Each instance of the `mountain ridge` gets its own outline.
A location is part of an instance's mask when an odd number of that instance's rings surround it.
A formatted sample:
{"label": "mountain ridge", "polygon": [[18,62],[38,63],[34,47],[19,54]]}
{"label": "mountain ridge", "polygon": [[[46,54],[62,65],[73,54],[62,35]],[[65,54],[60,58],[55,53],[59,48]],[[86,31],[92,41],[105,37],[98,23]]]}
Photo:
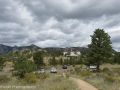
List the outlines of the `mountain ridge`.
{"label": "mountain ridge", "polygon": [[28,46],[16,46],[16,45],[12,47],[13,46],[9,46],[1,44],[0,45],[0,54],[9,53],[10,52],[17,51],[21,51],[25,49],[35,49],[33,50],[38,49],[39,49],[41,48],[33,44]]}
{"label": "mountain ridge", "polygon": [[66,48],[60,47],[48,47],[42,48],[37,46],[33,44],[32,44],[28,46],[18,46],[14,45],[16,46],[11,46],[0,44],[0,54],[9,53],[10,52],[17,51],[21,51],[25,49],[35,50],[39,49],[43,49],[48,51],[52,51],[57,50],[64,51],[68,50],[66,51],[70,51],[71,49],[72,48],[73,51],[78,50],[83,51],[81,50],[88,49],[84,47],[64,47]]}
{"label": "mountain ridge", "polygon": [[[81,46],[75,47],[64,47],[66,48],[58,47],[48,47],[42,48],[37,46],[33,44],[32,44],[28,46],[16,46],[16,45],[12,47],[13,46],[11,46],[0,44],[0,54],[2,54],[16,51],[21,51],[26,49],[33,50],[43,49],[49,51],[53,51],[57,50],[65,52],[63,51],[77,51],[84,52],[90,49],[87,48],[85,47],[79,47]],[[113,52],[116,52],[114,49]]]}

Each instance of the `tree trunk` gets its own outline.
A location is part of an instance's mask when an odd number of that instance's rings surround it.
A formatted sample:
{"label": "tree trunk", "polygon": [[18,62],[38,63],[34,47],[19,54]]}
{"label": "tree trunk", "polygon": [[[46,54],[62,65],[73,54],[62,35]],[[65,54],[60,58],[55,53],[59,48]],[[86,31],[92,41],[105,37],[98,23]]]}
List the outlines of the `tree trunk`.
{"label": "tree trunk", "polygon": [[100,72],[100,65],[101,64],[97,63],[97,72]]}

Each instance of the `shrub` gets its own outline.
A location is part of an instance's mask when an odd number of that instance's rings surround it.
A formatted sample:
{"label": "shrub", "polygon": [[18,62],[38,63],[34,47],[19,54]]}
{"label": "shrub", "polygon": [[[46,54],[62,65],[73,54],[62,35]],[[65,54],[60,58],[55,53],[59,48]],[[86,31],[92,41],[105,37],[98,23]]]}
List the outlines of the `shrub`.
{"label": "shrub", "polygon": [[113,70],[113,72],[118,73],[119,76],[120,74],[120,70]]}
{"label": "shrub", "polygon": [[120,71],[119,69],[117,73],[120,75]]}
{"label": "shrub", "polygon": [[9,79],[6,75],[0,75],[0,83],[8,83],[6,82],[10,81],[10,77]]}
{"label": "shrub", "polygon": [[70,64],[67,64],[67,66],[70,66]]}
{"label": "shrub", "polygon": [[110,71],[106,66],[104,69],[103,67],[103,72],[109,72]]}
{"label": "shrub", "polygon": [[50,76],[48,74],[44,73],[42,75],[44,79],[48,78]]}
{"label": "shrub", "polygon": [[86,70],[82,71],[81,71],[80,75],[83,76],[87,76],[91,75],[91,72]]}
{"label": "shrub", "polygon": [[75,71],[78,75],[81,71],[81,68],[80,67],[76,67],[75,70]]}
{"label": "shrub", "polygon": [[112,82],[116,81],[115,80],[112,76],[108,75],[105,75],[105,81]]}
{"label": "shrub", "polygon": [[38,79],[37,78],[34,74],[30,73],[26,73],[24,79],[27,83],[37,83]]}
{"label": "shrub", "polygon": [[69,70],[70,74],[76,74],[76,72],[72,69]]}
{"label": "shrub", "polygon": [[38,73],[34,75],[37,77],[35,78],[41,79],[42,79],[42,80],[47,78],[48,76],[49,78],[49,75],[45,73]]}
{"label": "shrub", "polygon": [[39,80],[41,78],[41,74],[37,73],[35,75]]}
{"label": "shrub", "polygon": [[66,78],[69,78],[70,76],[66,71],[65,74]]}
{"label": "shrub", "polygon": [[73,67],[75,67],[75,64],[73,64]]}
{"label": "shrub", "polygon": [[106,73],[108,74],[106,75],[113,76],[114,76],[114,73],[110,71]]}
{"label": "shrub", "polygon": [[118,83],[120,83],[120,78],[117,79]]}
{"label": "shrub", "polygon": [[19,76],[21,74],[17,71],[13,71],[12,74],[14,76]]}

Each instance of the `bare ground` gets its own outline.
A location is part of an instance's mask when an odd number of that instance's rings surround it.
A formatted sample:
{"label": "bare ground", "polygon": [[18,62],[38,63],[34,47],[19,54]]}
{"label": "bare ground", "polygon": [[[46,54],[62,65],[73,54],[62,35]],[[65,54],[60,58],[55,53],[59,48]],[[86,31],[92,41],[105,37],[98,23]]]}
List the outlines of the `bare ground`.
{"label": "bare ground", "polygon": [[98,90],[98,89],[86,82],[80,79],[70,77],[70,79],[71,79],[75,82],[77,83],[78,87],[82,90]]}
{"label": "bare ground", "polygon": [[9,71],[13,69],[14,68],[4,68],[2,69],[4,70],[0,71],[0,75],[10,75],[13,74]]}
{"label": "bare ground", "polygon": [[[76,84],[77,82],[77,84],[80,89],[81,90],[99,90],[96,88],[92,85],[91,85],[88,83],[80,79],[71,77],[69,78],[72,79]],[[64,72],[63,75],[65,77],[66,77]]]}

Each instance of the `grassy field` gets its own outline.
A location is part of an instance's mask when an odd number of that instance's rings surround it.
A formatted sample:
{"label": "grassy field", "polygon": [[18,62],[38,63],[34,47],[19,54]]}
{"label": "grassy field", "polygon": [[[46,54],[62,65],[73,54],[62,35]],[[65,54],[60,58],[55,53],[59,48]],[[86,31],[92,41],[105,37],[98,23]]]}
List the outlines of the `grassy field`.
{"label": "grassy field", "polygon": [[0,83],[0,90],[81,90],[79,89],[78,89],[77,85],[72,81],[68,78],[66,78],[62,76],[54,74],[51,74],[50,76],[43,80],[41,79],[39,79],[37,83],[33,84],[28,84],[28,82],[26,82],[23,80],[19,80],[15,77],[8,76],[10,77],[10,81],[6,83]]}
{"label": "grassy field", "polygon": [[[102,70],[104,69],[104,71],[102,71],[99,73],[95,73],[88,71],[84,69],[85,70],[79,69],[81,67],[77,66],[78,73],[75,73],[77,72],[70,70],[72,71],[68,71],[70,76],[79,78],[93,85],[97,88],[99,89],[97,90],[120,90],[120,65],[114,64],[115,65],[107,64],[103,64],[100,69]],[[109,70],[103,68],[107,68],[106,67],[109,68],[107,69]],[[85,66],[82,67],[85,68]]]}
{"label": "grassy field", "polygon": [[[63,77],[61,74],[61,76],[57,74],[48,74],[49,77],[48,77],[44,79],[39,79],[38,78],[37,83],[33,84],[29,83],[23,79],[18,79],[17,77],[8,75],[7,75],[5,78],[3,74],[2,77],[0,74],[0,90],[79,90],[77,85],[75,84],[77,83],[75,83],[68,78]],[[5,65],[7,65],[3,68],[10,68],[14,65],[13,64],[12,62],[6,62]],[[51,66],[47,66],[44,68],[49,69],[51,68]],[[61,66],[57,66],[57,70],[59,68],[61,68]],[[7,77],[9,78],[6,78]]]}
{"label": "grassy field", "polygon": [[120,65],[118,64],[104,64],[100,66],[101,68],[102,69],[106,67],[110,69],[110,70],[114,70],[119,69],[120,71]]}
{"label": "grassy field", "polygon": [[[109,69],[103,72],[104,71],[102,71],[99,73],[95,73],[88,71],[85,69],[87,67],[84,65],[83,64],[81,69],[80,65],[76,65],[75,68],[79,68],[78,73],[77,73],[72,69],[67,71],[67,76],[75,77],[78,78],[82,79],[98,88],[98,90],[120,90],[120,65],[116,64],[104,64],[100,66],[100,69],[103,70],[103,69],[107,67]],[[43,80],[39,79],[38,78],[38,82],[35,84],[29,84],[23,80],[19,80],[15,77],[9,76],[10,78],[9,82],[5,83],[0,83],[0,90],[79,90],[76,84],[68,78],[62,77],[64,76],[60,76],[57,74],[50,74],[48,75],[50,76]],[[7,62],[6,65],[7,68],[12,66],[13,64],[11,62]],[[46,66],[46,69],[50,69],[51,66]],[[61,66],[57,66],[57,70],[59,68],[61,68]],[[69,66],[72,67],[72,66],[73,65]],[[82,70],[83,68],[83,72]],[[46,59],[47,61],[47,58]]]}

